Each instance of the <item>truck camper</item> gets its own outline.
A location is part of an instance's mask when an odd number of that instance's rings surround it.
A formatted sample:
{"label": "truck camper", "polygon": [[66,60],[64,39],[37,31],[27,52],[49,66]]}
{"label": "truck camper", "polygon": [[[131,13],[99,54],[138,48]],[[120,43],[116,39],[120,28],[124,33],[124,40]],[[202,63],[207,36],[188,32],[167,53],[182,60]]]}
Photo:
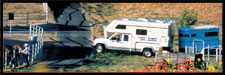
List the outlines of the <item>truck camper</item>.
{"label": "truck camper", "polygon": [[108,37],[96,38],[94,40],[92,46],[96,47],[96,51],[100,53],[101,52],[108,49],[113,50],[118,50],[134,52],[141,52],[146,57],[151,57],[153,53],[158,52],[160,48],[165,52],[164,50],[171,51],[172,51],[173,41],[173,35],[172,33],[174,21],[172,20],[163,20],[153,19],[149,20],[144,18],[139,18],[137,19],[121,19],[113,20],[109,25],[104,28],[104,31],[114,33],[114,34]]}

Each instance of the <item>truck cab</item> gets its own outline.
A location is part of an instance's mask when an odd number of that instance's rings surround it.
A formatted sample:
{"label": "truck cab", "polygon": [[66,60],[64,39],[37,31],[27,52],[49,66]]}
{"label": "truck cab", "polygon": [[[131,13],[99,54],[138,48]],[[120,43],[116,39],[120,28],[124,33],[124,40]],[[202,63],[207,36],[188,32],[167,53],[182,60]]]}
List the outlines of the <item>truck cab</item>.
{"label": "truck cab", "polygon": [[[116,33],[111,36],[107,38],[97,38],[94,40],[94,44],[92,45],[96,45],[98,49],[99,46],[97,46],[98,44],[103,45],[104,45],[104,48],[109,49],[118,50],[122,50],[129,51],[130,49],[131,42],[130,37],[132,35],[128,34]],[[99,49],[98,51],[97,49],[97,52],[101,52],[103,51]]]}

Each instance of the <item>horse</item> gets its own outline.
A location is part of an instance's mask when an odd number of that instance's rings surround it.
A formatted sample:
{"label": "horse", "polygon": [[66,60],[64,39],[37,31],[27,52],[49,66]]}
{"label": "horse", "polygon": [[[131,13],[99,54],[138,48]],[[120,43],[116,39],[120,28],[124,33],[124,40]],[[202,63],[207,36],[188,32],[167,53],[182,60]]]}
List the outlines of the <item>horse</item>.
{"label": "horse", "polygon": [[[20,57],[21,56],[20,53],[22,51],[21,45],[17,43],[17,44],[14,45],[13,47],[9,45],[6,46],[5,50],[7,54],[7,60],[10,60],[8,62],[5,63],[7,63],[10,64],[10,67],[12,67],[13,64],[16,66],[18,66],[20,61]],[[13,50],[15,50],[15,58],[13,58]],[[9,54],[10,56],[8,56]],[[12,63],[14,63],[12,64]],[[15,67],[14,68],[15,68]]]}
{"label": "horse", "polygon": [[12,66],[13,58],[13,54],[12,56],[13,53],[14,52],[9,50],[13,50],[13,47],[9,45],[7,45],[5,49],[5,51],[7,54],[6,53],[7,57],[6,59],[8,60],[4,63],[10,64],[10,66]]}
{"label": "horse", "polygon": [[16,60],[15,58],[16,64],[17,65],[21,64],[20,63],[20,60],[21,54],[20,54],[22,50],[21,45],[18,43],[13,46],[13,47],[15,50],[16,56],[15,54]]}

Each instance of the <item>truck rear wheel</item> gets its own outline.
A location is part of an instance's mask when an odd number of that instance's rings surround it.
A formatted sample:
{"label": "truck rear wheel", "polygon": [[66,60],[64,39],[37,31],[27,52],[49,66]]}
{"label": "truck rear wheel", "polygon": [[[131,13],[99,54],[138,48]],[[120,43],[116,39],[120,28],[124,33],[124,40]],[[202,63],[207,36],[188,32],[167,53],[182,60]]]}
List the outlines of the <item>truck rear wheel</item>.
{"label": "truck rear wheel", "polygon": [[105,48],[104,49],[104,45],[101,44],[97,44],[96,49],[97,54],[98,53],[102,53],[103,52]]}
{"label": "truck rear wheel", "polygon": [[144,49],[143,51],[143,55],[146,57],[151,57],[153,54],[151,49]]}

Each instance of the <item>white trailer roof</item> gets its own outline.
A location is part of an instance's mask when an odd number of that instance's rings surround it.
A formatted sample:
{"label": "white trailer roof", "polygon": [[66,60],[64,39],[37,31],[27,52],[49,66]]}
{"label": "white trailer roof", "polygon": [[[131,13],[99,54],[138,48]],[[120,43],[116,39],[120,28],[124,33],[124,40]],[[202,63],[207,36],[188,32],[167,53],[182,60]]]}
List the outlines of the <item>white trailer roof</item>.
{"label": "white trailer roof", "polygon": [[[167,29],[169,25],[170,25],[175,22],[172,20],[163,20],[153,19],[149,20],[144,18],[139,18],[137,19],[120,19],[114,20],[106,27],[106,31],[109,32],[113,32],[117,31],[118,33],[118,29],[115,29],[116,26],[120,24],[123,25],[132,26],[143,27],[158,28],[162,28]],[[120,31],[123,32],[123,31],[124,30]]]}
{"label": "white trailer roof", "polygon": [[194,29],[207,29],[214,28],[218,28],[218,26],[214,25],[206,25],[202,26],[193,26]]}

